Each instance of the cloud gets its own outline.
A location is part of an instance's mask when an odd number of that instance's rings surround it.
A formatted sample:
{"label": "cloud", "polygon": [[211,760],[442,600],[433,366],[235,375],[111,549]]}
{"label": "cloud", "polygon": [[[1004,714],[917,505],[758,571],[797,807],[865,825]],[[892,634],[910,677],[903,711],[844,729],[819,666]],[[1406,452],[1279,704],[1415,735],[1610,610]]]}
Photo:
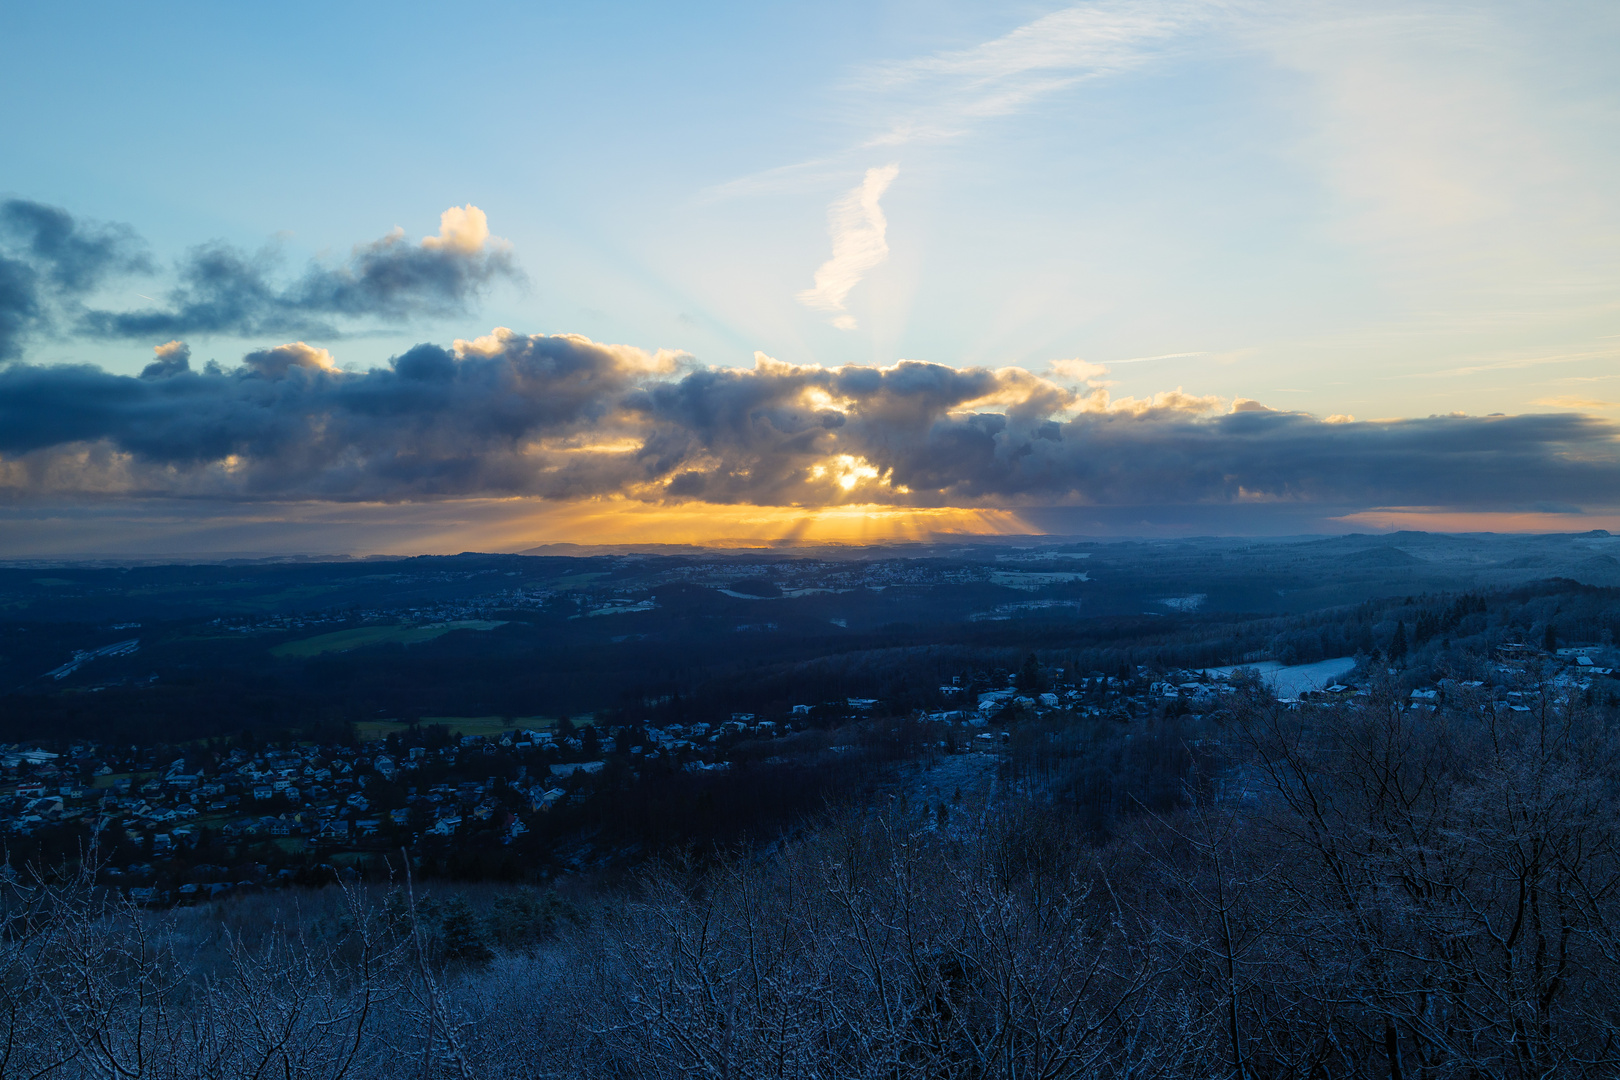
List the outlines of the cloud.
{"label": "cloud", "polygon": [[197,247],[179,264],[179,284],[169,292],[167,306],[136,311],[88,310],[77,322],[80,332],[107,338],[175,337],[188,334],[217,333],[241,335],[294,334],[333,336],[340,320],[371,318],[402,323],[416,316],[461,313],[492,281],[520,277],[508,244],[490,236],[485,212],[472,205],[445,210],[438,233],[412,245],[398,228],[378,240],[357,246],[347,261],[334,267],[314,263],[298,278],[282,285],[275,282],[276,256],[272,249],[249,254],[218,241]]}
{"label": "cloud", "polygon": [[404,501],[523,496],[564,502],[617,497],[651,505],[701,503],[808,508],[874,504],[915,508],[1300,506],[1340,515],[1387,506],[1444,507],[1467,512],[1521,512],[1552,503],[1592,508],[1620,504],[1620,425],[1583,415],[1459,416],[1372,422],[1309,415],[1173,391],[1112,401],[1104,389],[1078,394],[1022,369],[955,368],[910,360],[885,367],[792,365],[760,355],[753,369],[706,368],[678,354],[501,329],[450,348],[424,343],[369,371],[340,371],[329,353],[299,342],[253,353],[235,370],[191,372],[178,341],[159,348],[160,371],[132,379],[91,367],[14,364],[0,371],[0,494],[12,501],[78,493],[224,500]]}
{"label": "cloud", "polygon": [[1107,366],[1075,358],[1055,360],[1050,363],[1049,370],[1054,377],[1077,381],[1090,381],[1100,379],[1111,371]]}
{"label": "cloud", "polygon": [[1620,402],[1575,395],[1559,395],[1536,399],[1532,404],[1543,405],[1564,410],[1575,410],[1587,412],[1606,412],[1620,407]]}
{"label": "cloud", "polygon": [[814,287],[799,293],[798,298],[805,306],[835,315],[833,326],[852,331],[857,323],[844,307],[848,294],[868,272],[886,260],[889,252],[886,237],[887,223],[879,202],[899,172],[898,163],[868,169],[861,184],[829,208],[829,230],[832,240],[832,256],[816,271]]}
{"label": "cloud", "polygon": [[172,340],[164,344],[155,346],[153,350],[157,358],[142,370],[140,377],[144,379],[166,378],[190,372],[190,360],[191,350],[185,342],[178,340]]}
{"label": "cloud", "polygon": [[1154,47],[1183,34],[1217,13],[1214,7],[1176,3],[1085,3],[1055,11],[978,46],[872,67],[855,83],[860,92],[890,97],[891,116],[870,142],[884,146],[924,139],[949,139],[965,133],[977,120],[1010,114],[1083,80],[1134,69],[1151,57]]}
{"label": "cloud", "polygon": [[27,200],[9,199],[0,202],[0,363],[20,357],[27,338],[51,325],[61,307],[70,306],[114,275],[151,269],[149,260],[138,237],[127,226],[79,220],[63,209]]}
{"label": "cloud", "polygon": [[847,89],[859,115],[869,117],[864,133],[843,152],[771,168],[706,189],[706,200],[801,189],[826,180],[850,154],[918,142],[946,142],[965,136],[986,119],[1014,114],[1079,83],[1140,67],[1171,43],[1230,14],[1224,6],[1148,0],[1144,2],[1080,4],[1052,12],[977,46],[869,66],[849,81]]}
{"label": "cloud", "polygon": [[[0,200],[0,364],[20,358],[30,337],[49,329],[106,338],[174,339],[198,333],[336,336],[343,321],[363,318],[405,323],[415,316],[461,313],[494,280],[521,278],[508,243],[491,236],[486,215],[477,206],[451,207],[441,215],[439,233],[412,245],[398,228],[377,241],[357,246],[347,261],[335,266],[314,264],[292,282],[276,283],[276,253],[270,249],[250,254],[218,242],[197,247],[179,264],[179,282],[168,294],[166,306],[130,312],[85,307],[95,290],[120,277],[155,270],[142,240],[128,225],[80,220],[63,209],[21,199]],[[148,366],[148,378],[174,372]]]}
{"label": "cloud", "polygon": [[422,246],[427,249],[453,251],[466,255],[478,254],[491,239],[486,216],[482,210],[470,204],[464,207],[452,207],[442,212],[439,236],[422,239]]}
{"label": "cloud", "polygon": [[125,224],[79,221],[63,209],[25,200],[12,199],[0,204],[0,226],[9,237],[21,242],[22,250],[40,267],[55,286],[75,294],[91,290],[112,274],[151,269],[140,238]]}
{"label": "cloud", "polygon": [[272,348],[249,353],[244,358],[244,364],[258,374],[271,379],[284,378],[294,369],[318,372],[334,372],[338,369],[331,353],[326,349],[313,347],[299,341]]}
{"label": "cloud", "polygon": [[0,255],[0,361],[7,361],[21,355],[24,339],[41,321],[41,303],[36,275],[32,267],[25,262]]}

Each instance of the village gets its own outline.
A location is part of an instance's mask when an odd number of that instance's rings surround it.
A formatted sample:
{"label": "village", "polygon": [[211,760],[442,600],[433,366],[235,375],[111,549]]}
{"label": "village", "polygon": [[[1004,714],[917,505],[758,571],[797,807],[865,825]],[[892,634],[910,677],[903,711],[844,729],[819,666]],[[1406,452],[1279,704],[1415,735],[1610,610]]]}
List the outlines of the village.
{"label": "village", "polygon": [[724,775],[737,759],[818,768],[818,762],[854,751],[848,733],[881,722],[907,721],[931,753],[997,755],[1021,724],[1103,722],[1130,726],[1155,717],[1218,718],[1226,699],[1244,689],[1264,689],[1284,709],[1330,708],[1371,698],[1376,683],[1404,709],[1528,712],[1618,690],[1611,647],[1574,645],[1551,653],[1519,644],[1498,645],[1482,678],[1426,678],[1353,658],[1288,669],[1271,662],[1217,669],[1072,673],[1030,662],[1020,671],[965,671],[937,689],[942,706],[895,718],[882,700],[856,697],[794,706],[774,718],[741,711],[694,723],[595,723],[589,717],[465,734],[446,724],[369,723],[362,738],[340,744],[248,745],[239,740],[209,740],[193,746],[116,747],[89,742],[0,746],[0,831],[16,851],[50,835],[93,844],[100,881],[146,903],[190,902],[227,893],[301,881],[312,864],[325,867],[437,844],[463,848],[513,845],[565,807],[587,814],[592,798],[624,790],[647,774]]}

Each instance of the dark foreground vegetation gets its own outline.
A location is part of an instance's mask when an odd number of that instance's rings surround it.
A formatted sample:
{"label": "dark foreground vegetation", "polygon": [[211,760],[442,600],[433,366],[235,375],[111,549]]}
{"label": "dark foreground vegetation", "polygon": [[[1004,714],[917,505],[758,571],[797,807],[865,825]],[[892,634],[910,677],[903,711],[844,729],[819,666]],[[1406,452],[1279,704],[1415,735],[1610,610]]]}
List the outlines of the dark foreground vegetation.
{"label": "dark foreground vegetation", "polygon": [[1157,744],[1133,766],[1169,796],[1139,798],[1103,837],[1078,812],[1094,762],[1040,756],[1062,733],[1033,727],[1005,759],[991,796],[921,800],[899,791],[880,809],[843,810],[769,848],[657,862],[619,888],[574,896],[477,886],[460,895],[406,881],[244,897],[213,908],[142,911],[74,882],[13,881],[0,972],[0,1076],[549,1077],[1612,1077],[1620,1067],[1620,750],[1613,707],[1543,682],[1515,709],[1460,685],[1437,704],[1413,706],[1395,680],[1381,680],[1362,699],[1288,706],[1257,685],[1242,686],[1215,712],[1160,718],[1128,740]]}

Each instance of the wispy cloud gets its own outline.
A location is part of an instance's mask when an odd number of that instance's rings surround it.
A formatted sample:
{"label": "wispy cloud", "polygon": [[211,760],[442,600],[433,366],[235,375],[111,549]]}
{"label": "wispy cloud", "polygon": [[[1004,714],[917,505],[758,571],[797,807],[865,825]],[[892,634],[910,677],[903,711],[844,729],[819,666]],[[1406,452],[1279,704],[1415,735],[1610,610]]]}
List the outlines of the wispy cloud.
{"label": "wispy cloud", "polygon": [[1077,358],[1053,360],[1049,366],[1050,373],[1057,378],[1079,381],[1088,381],[1098,379],[1110,373],[1110,369],[1106,366]]}
{"label": "wispy cloud", "polygon": [[[1153,2],[1083,4],[1057,11],[974,47],[873,66],[857,74],[847,87],[864,115],[863,132],[846,149],[817,159],[772,168],[715,186],[704,193],[705,201],[790,189],[823,178],[853,156],[878,148],[957,139],[986,119],[1010,115],[1080,82],[1144,64],[1154,50],[1219,9],[1213,5]],[[852,331],[857,323],[843,303],[851,288],[889,255],[879,200],[900,166],[869,169],[861,186],[833,204],[829,213],[834,255],[817,270],[815,287],[798,295],[804,305],[834,315],[833,326]]]}
{"label": "wispy cloud", "polygon": [[1563,410],[1586,412],[1607,412],[1620,408],[1620,402],[1598,399],[1577,395],[1561,395],[1535,399],[1532,403],[1557,408]]}
{"label": "wispy cloud", "polygon": [[829,212],[829,230],[832,241],[832,256],[817,269],[813,287],[798,294],[798,299],[807,307],[834,315],[831,324],[840,329],[854,330],[857,322],[846,310],[845,303],[849,293],[869,271],[882,263],[889,255],[886,233],[887,223],[879,202],[899,172],[898,163],[868,169],[861,184],[831,205]]}
{"label": "wispy cloud", "polygon": [[1208,355],[1207,351],[1192,351],[1129,358],[1110,362],[1114,364],[1125,364],[1140,363],[1163,360],[1200,357]]}
{"label": "wispy cloud", "polygon": [[823,190],[833,182],[848,175],[845,150],[830,156],[797,162],[748,174],[704,189],[697,194],[694,201],[699,204],[719,203],[735,198],[762,195]]}
{"label": "wispy cloud", "polygon": [[1226,13],[1223,4],[1150,3],[1079,4],[1042,17],[977,46],[875,65],[858,72],[845,83],[861,133],[840,151],[812,159],[769,168],[713,186],[702,193],[703,202],[796,189],[836,176],[849,157],[872,148],[960,138],[985,119],[1010,115],[1078,83],[1139,67],[1181,35]]}
{"label": "wispy cloud", "polygon": [[1602,349],[1495,361],[1447,369],[1405,373],[1393,377],[1403,379],[1458,377],[1465,377],[1487,372],[1523,369],[1558,364],[1583,362],[1597,360],[1612,360],[1618,353],[1612,349]]}
{"label": "wispy cloud", "polygon": [[1148,61],[1155,50],[1221,10],[1220,5],[1163,3],[1081,4],[1054,12],[969,49],[943,52],[868,69],[853,81],[857,91],[883,100],[878,129],[865,145],[894,145],[911,141],[949,139],[965,134],[980,119],[1009,115],[1082,81],[1128,70]]}

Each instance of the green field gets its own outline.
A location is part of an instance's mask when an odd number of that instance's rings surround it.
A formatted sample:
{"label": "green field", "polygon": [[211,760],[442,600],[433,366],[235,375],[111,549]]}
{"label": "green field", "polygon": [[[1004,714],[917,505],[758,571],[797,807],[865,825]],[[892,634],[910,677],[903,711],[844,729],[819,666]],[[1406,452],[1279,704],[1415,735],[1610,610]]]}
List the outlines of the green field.
{"label": "green field", "polygon": [[566,575],[552,581],[553,587],[560,589],[569,589],[590,584],[598,580],[609,576],[607,572],[589,572]]}
{"label": "green field", "polygon": [[[540,716],[512,717],[490,716],[471,717],[449,716],[421,717],[421,725],[443,725],[451,731],[470,736],[489,736],[522,729],[543,729],[555,723],[555,718]],[[409,726],[397,720],[358,721],[355,726],[357,735],[362,741],[380,741],[391,733],[404,733]]]}
{"label": "green field", "polygon": [[339,652],[372,645],[389,643],[412,644],[428,641],[454,630],[489,630],[504,624],[496,621],[478,620],[464,620],[452,622],[417,626],[400,624],[368,626],[333,632],[281,644],[271,649],[271,654],[278,657],[309,657],[329,652]]}
{"label": "green field", "polygon": [[113,773],[102,776],[93,777],[91,783],[87,786],[92,790],[113,788],[115,780],[124,779],[130,779],[133,787],[137,788],[147,780],[160,775],[154,771],[146,773]]}

